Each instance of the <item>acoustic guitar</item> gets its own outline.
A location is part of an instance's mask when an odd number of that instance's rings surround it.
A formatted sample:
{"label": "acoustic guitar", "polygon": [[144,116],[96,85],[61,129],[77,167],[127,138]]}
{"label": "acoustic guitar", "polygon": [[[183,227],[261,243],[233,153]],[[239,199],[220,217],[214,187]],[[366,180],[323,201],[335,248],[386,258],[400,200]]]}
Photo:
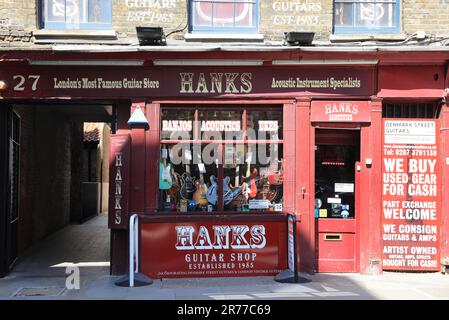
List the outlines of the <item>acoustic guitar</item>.
{"label": "acoustic guitar", "polygon": [[[206,196],[209,203],[213,205],[217,205],[218,201],[218,186],[215,175],[211,175],[210,180],[211,184],[207,191]],[[229,204],[233,199],[234,198],[233,191],[232,191],[229,186],[230,178],[231,177],[227,176],[223,179],[223,201],[225,205]]]}
{"label": "acoustic guitar", "polygon": [[251,161],[252,160],[248,159],[246,161],[247,165],[247,169],[246,174],[244,179],[248,185],[250,190],[248,194],[249,198],[255,198],[257,194],[257,181],[260,179],[257,179],[258,172],[257,168],[253,168],[252,173],[250,168],[251,164],[250,165]]}
{"label": "acoustic guitar", "polygon": [[[283,161],[285,160],[279,160],[281,161],[276,160],[276,162],[274,164],[270,165],[270,172],[268,176],[268,181],[270,185],[274,185],[279,186],[277,185],[282,185],[283,179]],[[279,170],[279,163],[281,164],[281,168]]]}

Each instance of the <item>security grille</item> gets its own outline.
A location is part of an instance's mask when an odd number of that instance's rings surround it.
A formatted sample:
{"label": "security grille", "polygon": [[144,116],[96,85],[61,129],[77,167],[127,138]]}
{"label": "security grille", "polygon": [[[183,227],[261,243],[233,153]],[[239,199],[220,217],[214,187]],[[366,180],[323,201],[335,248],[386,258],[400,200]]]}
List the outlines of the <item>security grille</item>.
{"label": "security grille", "polygon": [[382,110],[382,118],[415,118],[434,119],[438,118],[441,108],[441,104],[434,102],[436,103],[384,103]]}

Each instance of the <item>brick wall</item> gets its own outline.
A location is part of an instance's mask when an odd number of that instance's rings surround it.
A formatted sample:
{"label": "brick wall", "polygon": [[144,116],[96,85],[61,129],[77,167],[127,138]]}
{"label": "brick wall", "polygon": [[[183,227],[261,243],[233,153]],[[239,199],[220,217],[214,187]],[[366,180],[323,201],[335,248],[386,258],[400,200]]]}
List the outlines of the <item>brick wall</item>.
{"label": "brick wall", "polygon": [[[284,31],[312,31],[316,33],[315,39],[328,39],[332,31],[333,11],[333,0],[259,0],[260,10],[259,14],[260,28],[260,33],[265,34],[265,39],[272,40],[282,40]],[[127,35],[131,38],[135,38],[135,26],[158,26],[163,27],[166,34],[174,30],[183,29],[187,22],[187,0],[112,0],[113,8],[113,27],[121,35]],[[411,34],[419,30],[423,30],[431,34],[440,36],[449,34],[449,0],[402,0],[401,11],[401,27],[404,34]],[[0,42],[13,42],[17,44],[28,41],[31,35],[30,31],[36,28],[38,20],[36,16],[36,1],[26,0],[0,0]],[[184,32],[173,34],[170,38],[181,39]]]}
{"label": "brick wall", "polygon": [[29,42],[31,37],[31,31],[35,29],[37,24],[36,7],[36,1],[28,0],[0,0],[0,42],[12,42],[17,45],[23,42]]}
{"label": "brick wall", "polygon": [[[285,31],[308,31],[315,32],[315,39],[324,40],[328,39],[332,32],[333,20],[333,0],[259,0],[259,31],[264,34],[266,40],[281,40]],[[186,21],[186,0],[145,1],[141,0],[115,0],[113,10],[113,24],[115,29],[132,37],[135,37],[135,26],[141,25],[148,26],[162,26],[166,34],[172,30],[184,28]],[[438,36],[449,35],[449,0],[402,0],[401,9],[401,32],[407,35],[423,29],[430,34]],[[170,37],[182,39],[182,32]]]}
{"label": "brick wall", "polygon": [[332,1],[306,0],[301,1],[289,0],[260,0],[260,32],[264,34],[266,39],[278,40],[282,39],[284,32],[290,31],[315,32],[315,39],[326,39],[332,31]]}
{"label": "brick wall", "polygon": [[449,36],[449,0],[403,0],[402,19],[403,31],[407,34],[411,34],[419,30],[422,30],[437,36]]}
{"label": "brick wall", "polygon": [[124,34],[135,36],[135,26],[156,26],[163,27],[166,34],[171,31],[185,27],[187,22],[187,0],[165,0],[153,1],[131,0],[113,0],[113,25],[116,30]]}
{"label": "brick wall", "polygon": [[15,106],[14,110],[21,116],[21,145],[19,219],[19,252],[21,252],[32,244],[68,224],[70,219],[71,155],[71,124],[66,118],[44,106]]}

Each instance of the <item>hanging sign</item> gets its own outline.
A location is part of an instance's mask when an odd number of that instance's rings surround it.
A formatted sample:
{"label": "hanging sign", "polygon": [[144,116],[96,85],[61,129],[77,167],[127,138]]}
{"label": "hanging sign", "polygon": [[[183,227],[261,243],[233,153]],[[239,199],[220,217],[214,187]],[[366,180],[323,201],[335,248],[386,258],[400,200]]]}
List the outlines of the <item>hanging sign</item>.
{"label": "hanging sign", "polygon": [[[228,95],[292,94],[296,95],[301,94],[351,95],[368,96],[374,94],[373,69],[335,68],[292,68],[288,69],[251,67],[239,68],[222,67],[218,69],[210,67],[123,67],[119,66],[109,67],[51,66],[5,66],[0,69],[0,78],[10,83],[9,87],[2,91],[2,98],[27,98],[64,97],[98,98],[167,97],[208,97]],[[211,127],[210,131],[218,130]],[[355,102],[356,106],[362,102]]]}
{"label": "hanging sign", "polygon": [[382,206],[383,270],[419,270],[434,271],[439,270],[439,253],[441,205],[438,144],[438,122],[434,120],[399,120],[384,120],[384,141],[382,165]]}
{"label": "hanging sign", "polygon": [[311,122],[350,122],[367,123],[371,122],[371,118],[370,101],[313,101],[311,109]]}
{"label": "hanging sign", "polygon": [[110,142],[110,154],[109,158],[110,168],[109,177],[110,175],[109,194],[108,227],[112,229],[126,229],[128,226],[128,219],[129,185],[130,167],[129,163],[130,159],[130,135],[111,135]]}

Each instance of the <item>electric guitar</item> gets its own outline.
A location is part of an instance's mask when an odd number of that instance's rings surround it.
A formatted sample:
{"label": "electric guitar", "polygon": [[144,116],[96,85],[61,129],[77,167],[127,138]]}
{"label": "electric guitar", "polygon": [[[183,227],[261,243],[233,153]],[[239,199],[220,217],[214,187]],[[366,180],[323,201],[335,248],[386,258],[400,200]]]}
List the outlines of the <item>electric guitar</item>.
{"label": "electric guitar", "polygon": [[[211,186],[207,189],[206,197],[209,203],[213,205],[217,205],[218,201],[218,185],[216,181],[216,177],[212,174],[210,177]],[[229,204],[233,199],[234,198],[233,193],[229,186],[230,178],[229,176],[226,176],[223,181],[223,201],[225,205]]]}
{"label": "electric guitar", "polygon": [[171,174],[171,165],[169,162],[168,164],[166,159],[162,159],[159,163],[159,189],[162,190],[167,190],[171,188],[173,183],[172,177]]}
{"label": "electric guitar", "polygon": [[249,198],[255,198],[257,194],[257,184],[258,179],[256,179],[258,172],[257,168],[253,168],[252,172],[250,174],[250,159],[247,159],[246,161],[247,165],[247,169],[245,178],[250,190],[249,195],[248,193]]}
{"label": "electric guitar", "polygon": [[[268,176],[268,181],[270,185],[274,185],[279,186],[277,185],[282,185],[283,179],[283,161],[285,160],[279,160],[281,161],[276,160],[275,164],[270,165],[270,173]],[[280,169],[278,169],[278,163],[282,164]]]}
{"label": "electric guitar", "polygon": [[199,206],[203,207],[208,205],[208,200],[206,195],[208,190],[208,188],[205,182],[204,183],[204,178],[203,174],[200,174],[200,179],[195,181],[195,184],[196,190],[193,195],[193,198]]}
{"label": "electric guitar", "polygon": [[190,173],[190,165],[186,165],[186,172],[183,173],[181,177],[181,186],[180,195],[182,199],[191,199],[194,192],[195,192],[196,188],[194,184],[196,178],[191,176]]}
{"label": "electric guitar", "polygon": [[172,167],[171,171],[172,179],[172,185],[170,189],[166,190],[168,197],[169,195],[172,202],[172,205],[176,205],[180,200],[180,194],[181,184],[180,186],[181,177],[177,172],[176,173]]}

